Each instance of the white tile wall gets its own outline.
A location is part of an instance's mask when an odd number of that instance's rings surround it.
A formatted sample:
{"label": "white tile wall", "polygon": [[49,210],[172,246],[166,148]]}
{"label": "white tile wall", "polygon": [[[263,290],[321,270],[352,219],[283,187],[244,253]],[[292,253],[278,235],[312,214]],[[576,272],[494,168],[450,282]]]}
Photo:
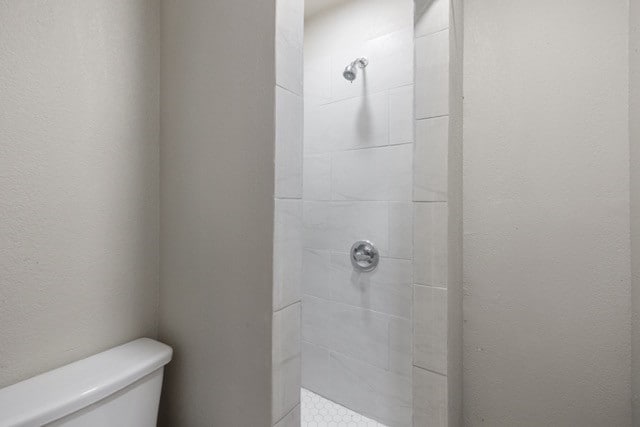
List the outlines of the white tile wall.
{"label": "white tile wall", "polygon": [[303,108],[302,97],[278,86],[276,86],[276,134],[275,157],[275,196],[282,198],[302,198],[302,159],[303,137]]}
{"label": "white tile wall", "polygon": [[327,55],[305,60],[304,71],[304,93],[305,103],[312,105],[320,105],[331,101],[331,56]]}
{"label": "white tile wall", "polygon": [[414,285],[414,301],[415,307],[413,327],[415,337],[413,351],[414,365],[428,370],[446,375],[447,361],[447,290],[442,288],[435,288],[418,285]]}
{"label": "white tile wall", "polygon": [[272,370],[273,374],[272,391],[272,410],[273,424],[275,424],[300,403],[299,392],[301,381],[301,347],[300,334],[301,312],[300,303],[296,303],[274,313],[272,328]]}
{"label": "white tile wall", "polygon": [[415,0],[415,36],[420,37],[438,32],[443,30],[449,28],[449,0]]}
{"label": "white tile wall", "polygon": [[420,119],[447,115],[449,111],[449,30],[445,30],[415,39],[416,72],[418,76],[428,76],[428,78],[417,78],[415,84],[416,88],[415,92],[416,118]]}
{"label": "white tile wall", "polygon": [[370,240],[378,245],[381,255],[385,255],[389,254],[388,235],[388,204],[385,202],[332,202],[330,212],[330,221],[333,233],[332,245],[331,249],[335,251],[348,251],[354,242],[359,240],[366,239]]}
{"label": "white tile wall", "polygon": [[344,151],[332,154],[331,173],[332,200],[372,200],[405,201],[411,200],[412,186],[412,173],[411,169],[413,154],[413,147],[410,143],[379,148]]}
{"label": "white tile wall", "polygon": [[332,396],[330,376],[330,352],[325,348],[303,341],[302,346],[302,356],[303,360],[302,375],[302,386],[319,394],[325,396]]}
{"label": "white tile wall", "polygon": [[389,371],[411,378],[412,362],[412,353],[411,351],[413,338],[411,320],[403,318],[391,318],[389,325]]}
{"label": "white tile wall", "polygon": [[305,200],[331,200],[331,154],[318,154],[316,155],[308,155],[304,156],[303,189],[303,195]]}
{"label": "white tile wall", "polygon": [[[371,29],[374,38],[343,37],[350,32],[342,28],[320,37],[315,32],[305,62],[305,90],[303,247],[303,382],[307,387],[390,426],[411,426],[412,394],[436,398],[419,404],[414,426],[437,425],[446,418],[446,377],[429,380],[419,371],[419,384],[412,388],[414,348],[418,364],[446,372],[442,356],[442,337],[446,330],[437,295],[431,298],[421,289],[414,294],[415,284],[446,287],[447,203],[447,129],[448,101],[448,0],[416,0],[415,33],[412,19],[386,33],[383,28]],[[363,238],[374,241],[382,253],[381,263],[374,273],[360,274],[353,271],[347,253],[352,243]],[[360,55],[369,58],[369,65],[352,84],[342,78],[343,67]],[[346,12],[336,16],[336,26],[347,24],[346,18],[366,15]],[[421,121],[414,133],[414,118],[433,119]],[[396,1],[397,7],[412,6],[410,2]],[[327,15],[319,25],[328,28]],[[421,310],[414,323],[415,309]],[[437,408],[445,408],[441,418]],[[424,344],[433,337],[437,342]],[[371,15],[366,21],[377,22]]]}
{"label": "white tile wall", "polygon": [[302,339],[306,342],[326,348],[330,348],[332,340],[332,303],[328,300],[307,295],[303,295],[302,304]]}
{"label": "white tile wall", "polygon": [[276,0],[275,66],[275,116],[274,243],[273,266],[272,377],[272,425],[279,427],[291,427],[300,425],[301,350],[300,346],[301,324],[302,238],[302,203],[303,179],[302,173],[303,133],[303,56],[304,0]]}
{"label": "white tile wall", "polygon": [[411,319],[412,287],[411,261],[407,260],[387,258],[382,259],[377,269],[371,272],[354,272],[348,253],[332,253],[330,262],[331,279],[326,285],[330,292],[330,299],[354,306],[382,313],[407,319]]}
{"label": "white tile wall", "polygon": [[302,290],[304,294],[318,297],[326,299],[330,299],[331,295],[331,252],[327,250],[304,249],[303,256],[303,271]]}
{"label": "white tile wall", "polygon": [[314,249],[330,250],[336,252],[348,252],[353,242],[363,239],[368,239],[375,243],[384,257],[411,259],[412,247],[412,234],[411,230],[412,214],[409,203],[382,202],[378,201],[328,202],[308,201],[304,200],[303,205],[303,244],[305,248]]}
{"label": "white tile wall", "polygon": [[414,89],[414,85],[408,85],[389,90],[389,144],[398,144],[414,142],[414,123],[413,119],[414,115],[413,111]]}
{"label": "white tile wall", "polygon": [[276,0],[276,7],[276,83],[281,86],[299,95],[302,95],[303,77],[303,46],[304,24],[304,0]]}
{"label": "white tile wall", "polygon": [[427,426],[442,427],[448,425],[447,408],[447,270],[448,258],[447,247],[448,197],[449,93],[449,0],[415,0],[415,55],[416,59],[415,108],[416,123],[414,161],[414,232],[413,265],[414,277],[413,328],[413,427]]}
{"label": "white tile wall", "polygon": [[306,154],[314,154],[360,148],[367,148],[388,145],[388,96],[385,92],[362,97],[352,98],[317,106],[310,106],[306,114],[306,125],[304,131],[304,148]]}
{"label": "white tile wall", "polygon": [[388,370],[388,355],[389,351],[388,332],[389,316],[376,312],[342,304],[334,303],[332,307],[332,330],[330,342],[330,348],[336,352],[356,358],[361,361]]}
{"label": "white tile wall", "polygon": [[411,260],[413,256],[413,204],[402,202],[391,202],[388,204],[389,226],[389,257],[408,259]]}
{"label": "white tile wall", "polygon": [[443,427],[447,427],[447,378],[445,376],[427,371],[420,368],[414,368],[413,373],[413,426],[418,427],[424,426]]}
{"label": "white tile wall", "polygon": [[331,379],[334,389],[333,393],[337,400],[349,408],[382,422],[390,426],[399,427],[407,427],[411,425],[412,387],[411,378],[394,374],[387,370],[381,369],[352,358],[338,354],[331,354],[330,359]]}
{"label": "white tile wall", "polygon": [[449,120],[448,116],[429,119],[416,120],[416,135],[414,159],[414,175],[413,180],[415,201],[447,201],[448,179],[448,132]]}
{"label": "white tile wall", "polygon": [[447,221],[448,211],[446,203],[437,202],[433,203],[414,203],[414,260],[413,264],[414,282],[418,284],[442,287],[446,287],[447,275]]}
{"label": "white tile wall", "polygon": [[302,199],[275,199],[275,208],[274,246],[273,277],[273,298],[274,310],[278,310],[301,299],[302,265],[303,252],[302,237]]}

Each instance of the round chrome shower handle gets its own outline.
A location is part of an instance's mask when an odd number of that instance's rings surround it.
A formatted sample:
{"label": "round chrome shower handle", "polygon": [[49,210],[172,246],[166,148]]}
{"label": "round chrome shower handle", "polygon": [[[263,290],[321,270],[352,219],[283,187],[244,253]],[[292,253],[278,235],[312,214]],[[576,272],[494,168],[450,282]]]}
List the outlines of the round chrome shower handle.
{"label": "round chrome shower handle", "polygon": [[368,272],[374,270],[377,266],[379,262],[379,252],[373,243],[367,240],[362,240],[354,243],[351,248],[350,255],[351,262],[353,266],[357,271]]}

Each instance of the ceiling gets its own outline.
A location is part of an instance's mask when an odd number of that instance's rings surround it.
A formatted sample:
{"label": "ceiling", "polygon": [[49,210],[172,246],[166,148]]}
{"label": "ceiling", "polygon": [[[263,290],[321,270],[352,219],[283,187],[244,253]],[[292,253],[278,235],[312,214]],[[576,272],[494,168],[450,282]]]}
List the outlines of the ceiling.
{"label": "ceiling", "polygon": [[305,0],[305,17],[310,16],[324,9],[343,2],[347,0]]}

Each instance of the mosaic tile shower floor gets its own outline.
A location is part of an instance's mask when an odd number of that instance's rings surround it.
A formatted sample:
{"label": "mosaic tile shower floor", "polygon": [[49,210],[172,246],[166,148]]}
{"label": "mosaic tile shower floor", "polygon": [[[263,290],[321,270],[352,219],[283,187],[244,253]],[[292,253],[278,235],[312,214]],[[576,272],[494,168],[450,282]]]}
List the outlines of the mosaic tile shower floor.
{"label": "mosaic tile shower floor", "polygon": [[306,389],[301,389],[301,427],[386,427],[386,426],[320,396]]}

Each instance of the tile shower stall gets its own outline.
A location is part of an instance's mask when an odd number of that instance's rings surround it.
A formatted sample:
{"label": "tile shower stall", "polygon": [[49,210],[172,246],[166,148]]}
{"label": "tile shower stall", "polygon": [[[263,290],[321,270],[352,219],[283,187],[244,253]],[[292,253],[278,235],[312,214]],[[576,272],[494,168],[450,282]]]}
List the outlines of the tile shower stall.
{"label": "tile shower stall", "polygon": [[[317,425],[300,416],[302,397],[330,403],[386,426],[446,426],[448,401],[447,312],[448,301],[448,172],[450,136],[450,60],[451,6],[448,0],[413,1],[409,0],[347,0],[305,15],[303,0],[279,0],[277,9],[276,66],[276,182],[274,256],[273,369],[273,426]],[[359,272],[352,266],[349,252],[354,241],[371,240],[380,252],[380,264],[371,272]],[[342,76],[346,65],[363,56],[369,61],[352,83]],[[312,408],[306,400],[301,407]]]}

